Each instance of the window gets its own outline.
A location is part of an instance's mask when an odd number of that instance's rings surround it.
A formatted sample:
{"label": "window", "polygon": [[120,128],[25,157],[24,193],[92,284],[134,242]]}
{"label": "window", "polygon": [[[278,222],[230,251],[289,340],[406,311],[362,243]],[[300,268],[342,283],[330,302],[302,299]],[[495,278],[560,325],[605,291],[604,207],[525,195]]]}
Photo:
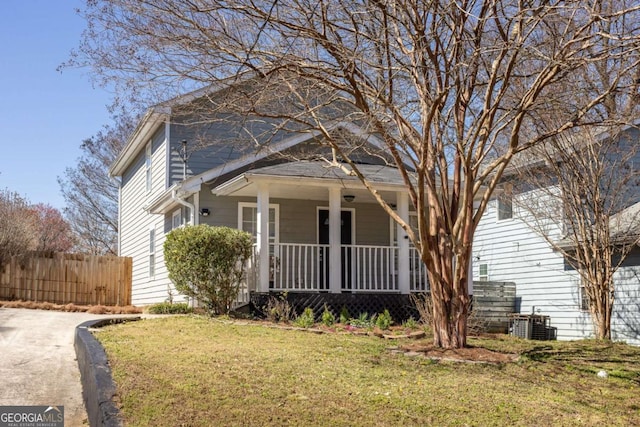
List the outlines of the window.
{"label": "window", "polygon": [[488,264],[484,263],[483,264],[479,264],[479,269],[478,280],[481,281],[488,281]]}
{"label": "window", "polygon": [[497,198],[497,202],[498,220],[502,220],[511,219],[513,216],[513,205],[512,196],[504,194]]}
{"label": "window", "polygon": [[149,277],[152,278],[155,276],[155,230],[150,228],[149,233]]}
{"label": "window", "polygon": [[178,228],[183,225],[182,218],[182,209],[177,209],[179,210],[174,211],[172,215],[172,227],[170,228],[174,229]]}
{"label": "window", "polygon": [[585,311],[589,311],[589,298],[588,296],[584,278],[581,278],[581,280],[579,290],[579,305],[580,310]]}
{"label": "window", "polygon": [[151,169],[152,159],[152,146],[150,141],[146,146],[145,151],[145,164],[146,186],[146,192],[150,192],[152,188],[152,173]]}
{"label": "window", "polygon": [[[257,203],[247,203],[241,202],[239,205],[238,229],[249,232],[254,238],[254,242],[256,242],[257,236]],[[274,204],[270,204],[269,209],[269,240],[270,244],[276,244],[279,240],[279,205]]]}

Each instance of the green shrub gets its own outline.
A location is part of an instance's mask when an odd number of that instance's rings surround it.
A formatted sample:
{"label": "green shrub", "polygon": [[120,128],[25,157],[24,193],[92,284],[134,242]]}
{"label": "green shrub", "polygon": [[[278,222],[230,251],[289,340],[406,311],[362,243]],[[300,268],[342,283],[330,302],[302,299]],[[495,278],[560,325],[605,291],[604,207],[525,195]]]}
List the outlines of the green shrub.
{"label": "green shrub", "polygon": [[321,320],[324,325],[328,327],[331,327],[335,322],[335,317],[332,312],[328,309],[327,305],[325,303],[324,308],[324,309]]}
{"label": "green shrub", "polygon": [[202,302],[210,314],[224,314],[228,313],[239,292],[239,287],[245,275],[245,264],[251,255],[253,242],[250,234],[239,230],[226,227],[213,227],[206,225],[184,227],[172,230],[167,236],[164,246],[164,257],[170,278],[179,292]]}
{"label": "green shrub", "polygon": [[304,328],[309,328],[313,326],[315,322],[314,314],[312,308],[308,307],[304,309],[302,314],[298,316],[294,322],[296,326]]}
{"label": "green shrub", "polygon": [[376,320],[375,323],[377,327],[383,330],[387,330],[393,323],[393,321],[388,309],[385,309],[384,312],[378,315]]}
{"label": "green shrub", "polygon": [[146,310],[151,314],[188,314],[193,312],[193,308],[189,307],[187,303],[177,303],[163,302],[148,306]]}
{"label": "green shrub", "polygon": [[340,318],[340,323],[344,324],[348,324],[350,319],[350,315],[348,309],[347,310],[346,306],[343,306],[340,313],[339,320]]}
{"label": "green shrub", "polygon": [[375,324],[375,320],[376,316],[374,314],[370,319],[367,312],[363,312],[359,314],[358,318],[354,318],[349,320],[349,325],[359,328],[371,328]]}
{"label": "green shrub", "polygon": [[418,322],[412,317],[410,317],[410,318],[403,322],[402,326],[405,328],[409,329],[413,329],[417,328],[418,324]]}

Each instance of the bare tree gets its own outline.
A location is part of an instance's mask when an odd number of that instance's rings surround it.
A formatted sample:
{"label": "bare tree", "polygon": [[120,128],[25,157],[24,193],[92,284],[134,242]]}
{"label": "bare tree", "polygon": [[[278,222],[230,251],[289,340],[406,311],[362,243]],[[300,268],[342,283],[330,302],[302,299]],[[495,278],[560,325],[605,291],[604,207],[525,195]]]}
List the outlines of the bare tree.
{"label": "bare tree", "polygon": [[0,267],[9,261],[13,256],[23,256],[34,247],[36,238],[36,217],[30,213],[29,203],[18,194],[5,189],[0,191]]}
{"label": "bare tree", "polygon": [[[614,58],[633,54],[639,49],[638,29],[619,31],[619,26],[602,27],[601,22],[638,21],[639,7],[635,2],[619,0],[613,12],[603,13],[597,0],[581,2],[488,0],[443,2],[437,1],[255,0],[251,1],[195,0],[91,0],[83,13],[90,24],[70,64],[90,65],[104,81],[113,82],[139,99],[144,91],[158,95],[157,87],[175,91],[204,84],[229,85],[227,78],[251,72],[259,80],[239,103],[237,98],[223,106],[239,113],[281,119],[274,132],[288,126],[299,131],[318,131],[335,154],[326,160],[337,165],[336,158],[347,163],[389,215],[402,225],[426,264],[433,302],[434,344],[445,347],[465,346],[470,300],[468,287],[472,240],[477,226],[497,183],[515,154],[583,122],[591,110],[605,102],[609,93],[619,90],[623,80],[606,87],[589,87],[579,71]],[[343,140],[336,138],[327,125],[325,112],[331,106],[340,105],[347,120],[355,121],[380,138],[403,178],[419,221],[417,234],[380,196],[374,183],[367,181],[349,156]],[[520,130],[535,118],[534,113],[550,103],[575,103],[557,118],[558,125],[540,134],[523,134]],[[285,87],[292,102],[265,101]],[[577,104],[565,93],[579,90],[586,93]],[[629,74],[631,67],[612,70],[615,75]]]}
{"label": "bare tree", "polygon": [[76,241],[76,251],[94,254],[117,254],[118,210],[118,182],[109,177],[108,170],[127,140],[134,128],[135,120],[128,114],[122,111],[113,117],[113,124],[104,126],[96,135],[83,141],[81,146],[82,154],[75,167],[66,169],[63,177],[59,177],[58,181],[66,203],[64,213],[74,232]]}
{"label": "bare tree", "polygon": [[72,249],[74,245],[74,237],[70,226],[63,217],[59,210],[47,204],[38,203],[29,207],[29,210],[35,221],[34,230],[36,236],[34,250],[39,251],[43,251],[66,252]]}
{"label": "bare tree", "polygon": [[[522,167],[518,168],[518,182],[527,188],[518,199],[526,222],[552,246],[578,273],[581,281],[580,304],[586,303],[591,314],[595,335],[599,339],[611,339],[611,318],[615,297],[614,274],[640,240],[640,193],[638,189],[640,174],[636,166],[640,151],[634,139],[637,132],[640,78],[640,70],[637,66],[639,53],[635,51],[622,56],[611,55],[607,61],[596,61],[579,71],[577,91],[566,90],[574,100],[588,98],[593,91],[608,92],[602,102],[587,114],[584,121],[593,124],[566,132],[534,148]],[[536,112],[537,120],[532,123],[534,133],[546,132],[558,123],[556,117],[559,109],[573,109],[576,102],[548,104],[545,109]],[[597,23],[603,33],[631,34],[638,23],[632,20],[605,20]],[[588,49],[593,52],[611,49],[616,43],[606,36]],[[601,14],[615,13],[619,5],[614,2],[604,2],[597,7]],[[619,73],[626,68],[630,73]],[[610,91],[605,88],[617,88]]]}

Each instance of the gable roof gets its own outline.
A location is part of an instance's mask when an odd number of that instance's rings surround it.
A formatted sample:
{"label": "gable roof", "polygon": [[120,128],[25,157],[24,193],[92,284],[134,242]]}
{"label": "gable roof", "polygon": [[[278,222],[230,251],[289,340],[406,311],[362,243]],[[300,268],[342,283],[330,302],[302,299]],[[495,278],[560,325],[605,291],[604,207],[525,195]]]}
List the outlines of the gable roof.
{"label": "gable roof", "polygon": [[[561,162],[563,158],[568,155],[579,155],[586,147],[590,142],[579,134],[576,135],[568,134],[566,143],[561,143],[559,147],[554,144],[553,141],[546,141],[526,149],[516,154],[513,158],[509,166],[505,169],[503,176],[507,179],[517,176],[521,170],[543,168],[548,165],[549,159],[553,159],[552,162]],[[613,137],[618,137],[622,134],[635,129],[640,129],[640,118],[625,125],[621,126],[617,135],[612,135],[610,127],[600,126],[594,126],[595,134],[592,141],[604,141]],[[560,149],[564,152],[562,154],[558,153]]]}
{"label": "gable roof", "polygon": [[163,107],[150,107],[147,111],[136,127],[125,146],[112,164],[109,170],[110,177],[122,176],[129,165],[144,148],[146,144],[150,139],[155,131],[169,118],[170,113],[170,109]]}
{"label": "gable roof", "polygon": [[[219,195],[229,195],[253,182],[264,181],[286,183],[299,183],[303,181],[305,185],[326,187],[331,183],[339,184],[342,188],[363,188],[359,178],[354,174],[347,173],[349,169],[349,165],[343,164],[339,167],[320,161],[297,161],[293,162],[269,166],[245,172],[228,181],[221,184],[212,189],[212,193]],[[394,167],[382,165],[371,165],[364,164],[358,165],[358,169],[367,180],[376,184],[377,190],[387,190],[396,191],[405,185],[400,172]]]}
{"label": "gable roof", "polygon": [[215,83],[159,103],[148,108],[144,115],[140,120],[136,128],[129,138],[125,146],[111,166],[109,170],[109,176],[121,176],[129,165],[144,148],[147,142],[156,130],[170,118],[174,107],[187,104],[204,96],[212,96],[235,84],[258,77],[252,72],[247,72],[226,79],[222,79]]}
{"label": "gable roof", "polygon": [[[231,173],[241,168],[256,162],[265,158],[272,154],[284,151],[297,145],[314,139],[322,135],[318,129],[294,134],[290,137],[266,146],[261,150],[257,152],[252,150],[239,158],[228,162],[220,166],[211,169],[200,174],[188,178],[179,185],[181,192],[188,193],[199,191],[202,184],[209,182],[220,176]],[[383,142],[375,136],[368,133],[358,126],[349,122],[339,121],[335,121],[326,125],[325,128],[329,131],[343,129],[380,149],[384,148]]]}

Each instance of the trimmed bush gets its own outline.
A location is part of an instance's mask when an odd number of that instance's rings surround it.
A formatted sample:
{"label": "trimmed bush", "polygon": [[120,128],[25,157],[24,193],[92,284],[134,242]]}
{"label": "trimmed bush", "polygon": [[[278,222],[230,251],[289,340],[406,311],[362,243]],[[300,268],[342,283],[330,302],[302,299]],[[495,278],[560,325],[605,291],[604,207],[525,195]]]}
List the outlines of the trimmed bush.
{"label": "trimmed bush", "polygon": [[240,283],[245,279],[245,268],[246,262],[251,256],[253,243],[251,234],[239,230],[226,227],[213,227],[206,225],[198,225],[179,228],[171,231],[167,236],[164,246],[164,256],[169,275],[175,286],[176,290],[187,296],[197,299],[206,307],[210,314],[227,314],[238,295]]}

